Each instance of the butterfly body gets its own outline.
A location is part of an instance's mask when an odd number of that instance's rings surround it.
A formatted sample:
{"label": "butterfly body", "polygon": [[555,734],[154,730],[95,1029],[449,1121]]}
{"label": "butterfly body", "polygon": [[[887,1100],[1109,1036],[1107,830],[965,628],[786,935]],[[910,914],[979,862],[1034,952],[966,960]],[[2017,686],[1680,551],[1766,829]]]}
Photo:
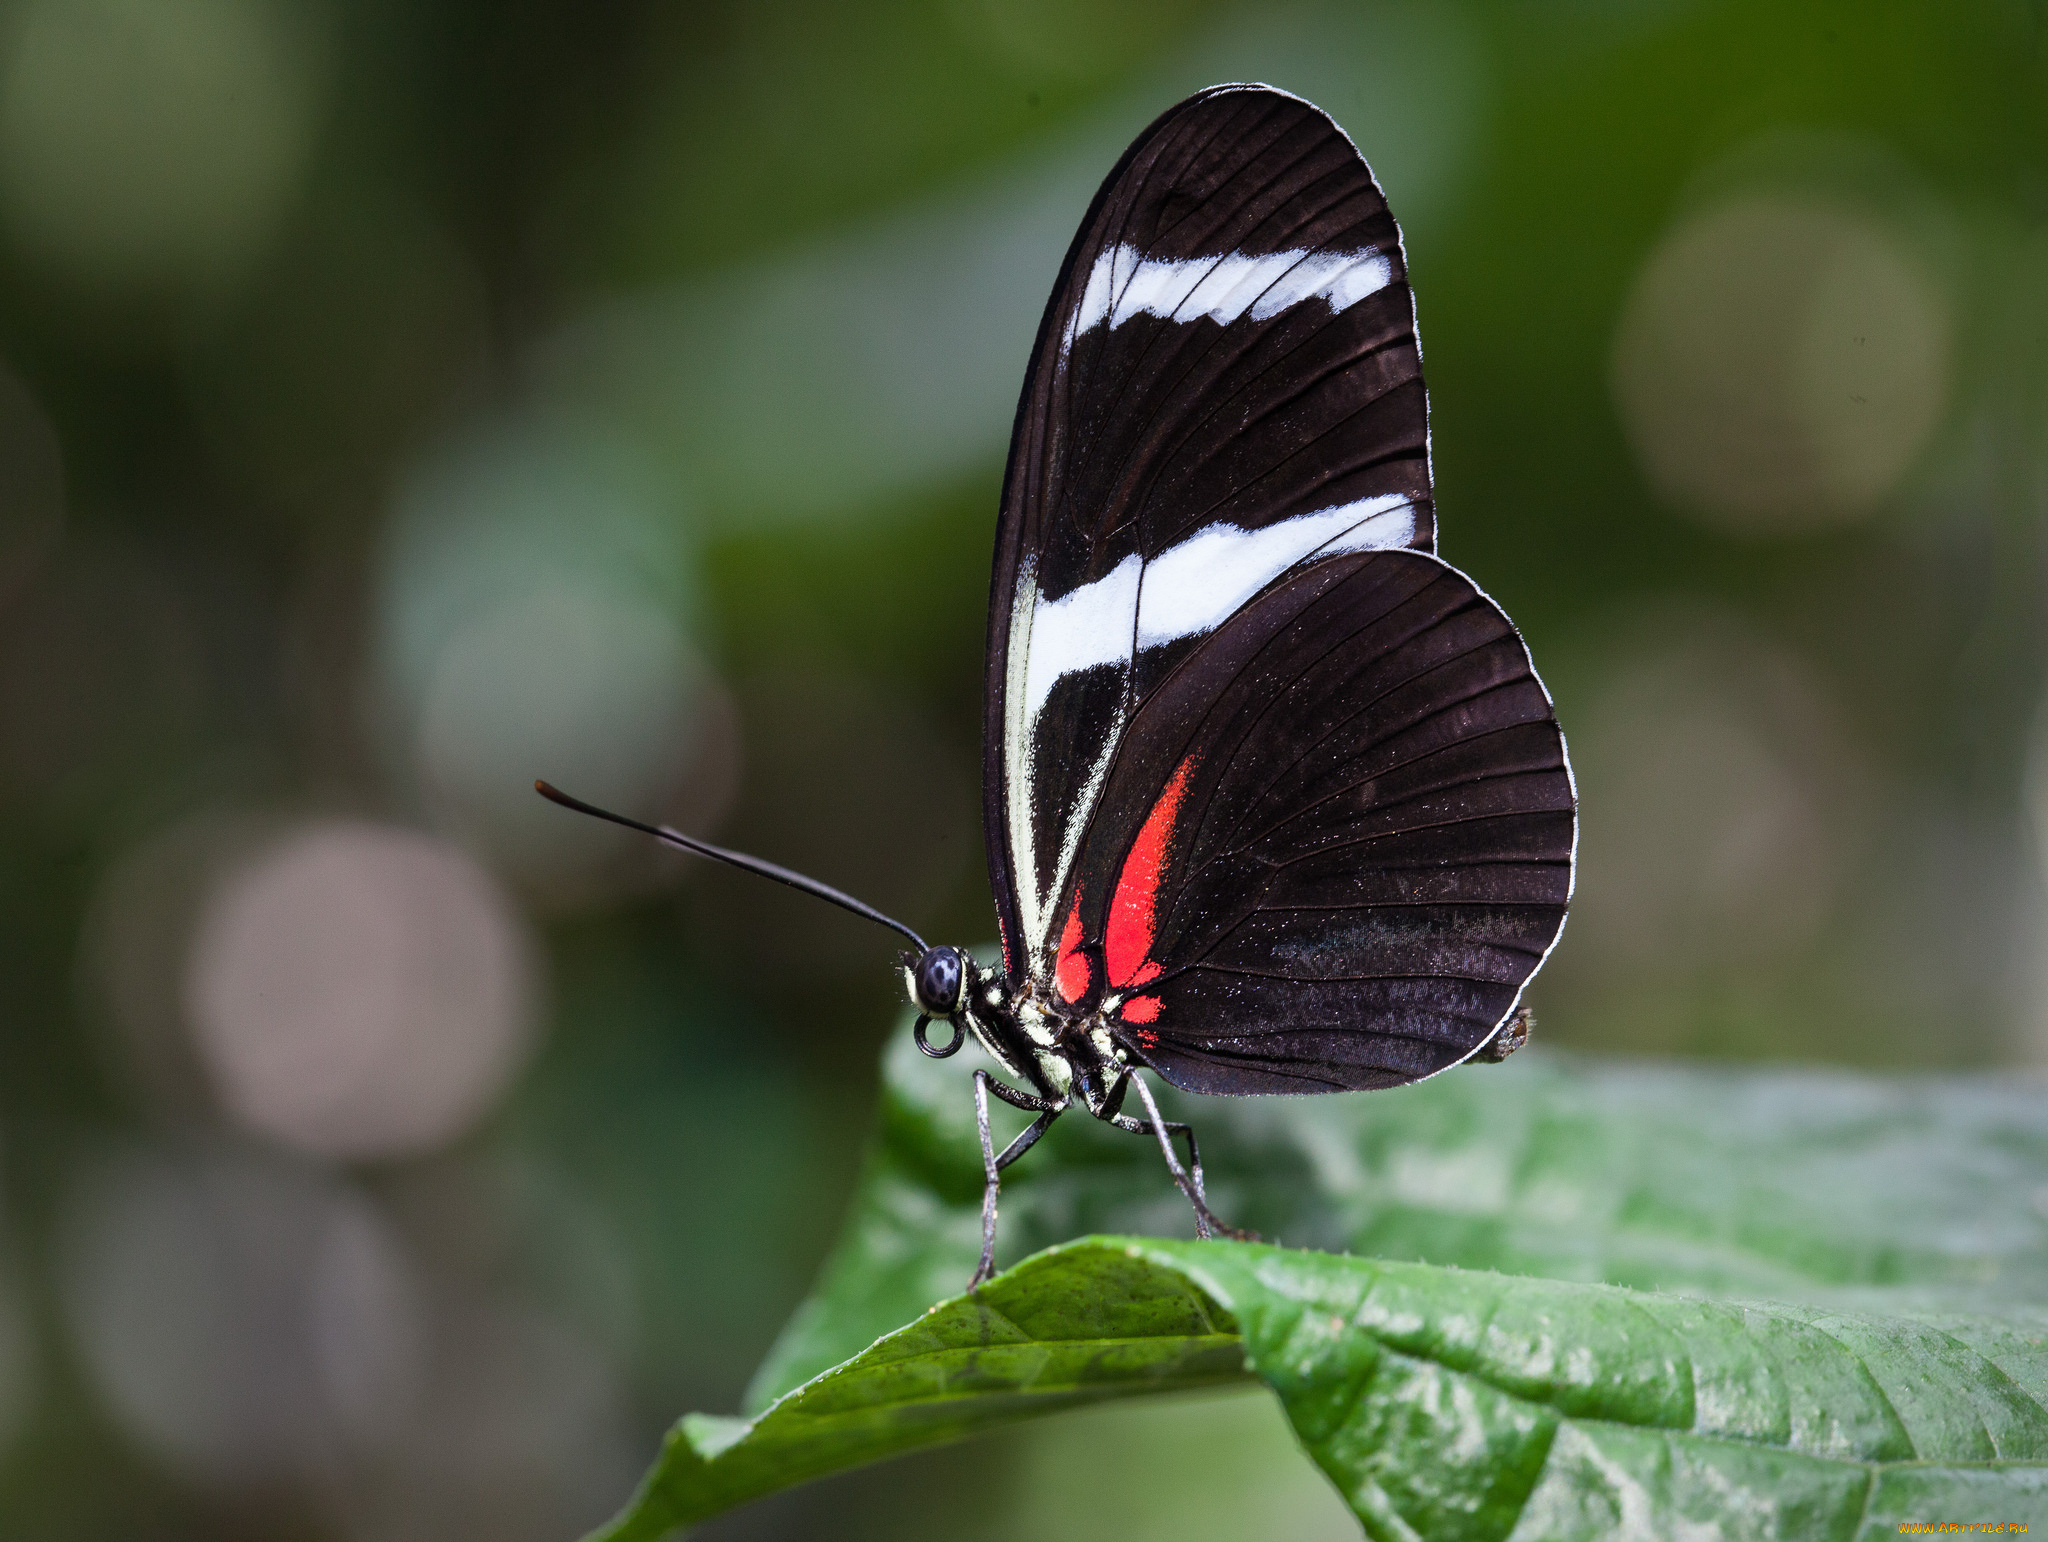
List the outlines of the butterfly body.
{"label": "butterfly body", "polygon": [[1101,1118],[1120,1109],[1117,1089],[1134,1065],[1127,1048],[1118,1042],[1113,1021],[1102,1011],[1078,1012],[1045,1002],[1029,979],[1016,991],[1002,972],[984,969],[962,950],[943,948],[928,951],[954,954],[959,960],[961,986],[957,999],[921,990],[916,959],[905,963],[906,984],[913,1002],[925,1016],[956,1020],[1008,1074],[1027,1083],[1038,1098],[1066,1107],[1079,1105]]}

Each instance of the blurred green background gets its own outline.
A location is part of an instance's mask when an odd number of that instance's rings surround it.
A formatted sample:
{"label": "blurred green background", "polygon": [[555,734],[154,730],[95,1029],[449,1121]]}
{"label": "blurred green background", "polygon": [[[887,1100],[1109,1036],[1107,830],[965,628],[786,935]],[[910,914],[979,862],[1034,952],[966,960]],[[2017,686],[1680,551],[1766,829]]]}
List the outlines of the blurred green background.
{"label": "blurred green background", "polygon": [[[0,1531],[48,1539],[563,1539],[612,1509],[682,1409],[729,1409],[834,1233],[900,994],[890,937],[779,889],[697,866],[540,803],[533,776],[818,873],[945,940],[991,935],[976,794],[983,613],[1000,466],[1030,337],[1065,246],[1098,180],[1146,120],[1201,84],[1261,78],[1318,101],[1359,141],[1405,229],[1433,398],[1441,546],[1519,619],[1559,703],[1585,801],[1580,901],[1536,998],[1544,1040],[1609,1051],[1922,1067],[2048,1063],[2047,748],[2039,737],[2048,451],[2048,21],[2039,0],[1941,7],[1688,0],[1505,5],[893,0],[866,6],[22,0],[0,7]],[[1259,1401],[1093,1414],[818,1486],[720,1522],[717,1537],[1345,1536],[1351,1526]]]}

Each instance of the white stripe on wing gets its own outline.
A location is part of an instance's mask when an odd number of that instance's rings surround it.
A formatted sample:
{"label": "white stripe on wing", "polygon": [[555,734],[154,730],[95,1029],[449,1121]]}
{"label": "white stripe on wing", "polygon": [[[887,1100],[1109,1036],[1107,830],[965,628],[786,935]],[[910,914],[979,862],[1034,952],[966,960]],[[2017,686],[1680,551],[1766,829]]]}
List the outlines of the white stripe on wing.
{"label": "white stripe on wing", "polygon": [[1226,325],[1247,314],[1259,322],[1312,299],[1322,301],[1339,313],[1386,287],[1394,276],[1390,258],[1375,248],[1349,251],[1295,249],[1257,256],[1238,253],[1188,259],[1149,259],[1127,244],[1118,244],[1098,254],[1066,341],[1106,322],[1113,329],[1141,313],[1187,322],[1206,316]]}
{"label": "white stripe on wing", "polygon": [[1075,807],[1067,811],[1064,843],[1046,884],[1041,886],[1032,816],[1036,737],[1040,713],[1061,679],[1103,665],[1129,668],[1135,652],[1205,634],[1221,626],[1271,581],[1308,558],[1408,546],[1415,533],[1415,511],[1407,496],[1389,493],[1283,520],[1253,531],[1227,524],[1207,527],[1146,563],[1133,553],[1102,577],[1052,600],[1041,599],[1032,563],[1020,569],[1011,619],[1005,698],[1006,811],[1024,947],[1035,958],[1047,946],[1054,918],[1050,908],[1062,888],[1124,722],[1121,716],[1099,747]]}

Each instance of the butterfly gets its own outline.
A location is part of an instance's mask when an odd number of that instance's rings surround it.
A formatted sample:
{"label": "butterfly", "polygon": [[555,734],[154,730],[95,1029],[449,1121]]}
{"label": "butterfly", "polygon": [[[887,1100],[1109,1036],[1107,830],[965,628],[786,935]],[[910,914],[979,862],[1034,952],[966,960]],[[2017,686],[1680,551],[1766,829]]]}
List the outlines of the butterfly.
{"label": "butterfly", "polygon": [[[1402,237],[1366,161],[1327,114],[1283,90],[1235,83],[1205,90],[1172,107],[1138,136],[1097,192],[1061,268],[1031,352],[1003,485],[994,556],[984,695],[984,825],[1003,959],[992,968],[808,877],[540,789],[557,800],[788,883],[897,929],[915,949],[901,956],[919,1050],[943,1059],[973,1037],[1001,1071],[972,1076],[985,1173],[980,1284],[992,1275],[1000,1175],[1072,1108],[1157,1140],[1203,1236],[1231,1232],[1210,1209],[1193,1129],[1163,1120],[1143,1070],[1191,1094],[1300,1094],[1398,1087],[1475,1058],[1502,1058],[1527,1036],[1524,990],[1559,939],[1573,887],[1578,800],[1555,708],[1512,621],[1472,580],[1437,556],[1427,400]],[[990,1095],[1036,1116],[1000,1153],[989,1132]]]}

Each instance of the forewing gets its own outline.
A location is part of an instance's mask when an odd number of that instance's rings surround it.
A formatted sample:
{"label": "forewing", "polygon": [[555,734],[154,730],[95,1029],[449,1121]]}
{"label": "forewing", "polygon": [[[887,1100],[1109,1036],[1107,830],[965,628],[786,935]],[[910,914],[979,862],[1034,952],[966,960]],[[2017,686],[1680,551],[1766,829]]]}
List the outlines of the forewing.
{"label": "forewing", "polygon": [[1017,418],[1003,496],[991,605],[985,741],[985,812],[992,874],[1011,977],[1051,968],[1062,898],[1121,736],[1166,679],[1242,606],[1283,577],[1361,549],[1434,549],[1426,402],[1400,235],[1368,168],[1344,134],[1314,106],[1261,86],[1208,90],[1170,110],[1141,135],[1103,185],[1078,233],[1042,320]]}
{"label": "forewing", "polygon": [[1102,1004],[1128,1044],[1176,1085],[1198,1092],[1304,1092],[1397,1085],[1462,1061],[1494,1035],[1560,933],[1572,885],[1577,807],[1565,747],[1550,701],[1510,620],[1463,575],[1429,554],[1385,550],[1330,559],[1269,590],[1191,654],[1134,715],[1109,774],[1068,895],[1057,988]]}

